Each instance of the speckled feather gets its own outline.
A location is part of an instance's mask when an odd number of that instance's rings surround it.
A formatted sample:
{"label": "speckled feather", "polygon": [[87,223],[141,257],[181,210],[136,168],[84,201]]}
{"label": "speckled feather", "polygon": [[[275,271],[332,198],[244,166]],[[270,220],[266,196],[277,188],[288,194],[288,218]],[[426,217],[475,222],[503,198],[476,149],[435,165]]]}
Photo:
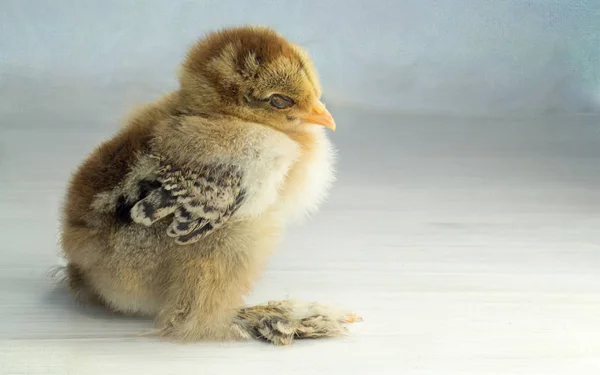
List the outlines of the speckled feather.
{"label": "speckled feather", "polygon": [[151,155],[151,157],[158,160],[160,165],[157,178],[160,186],[149,193],[146,197],[135,204],[131,210],[131,218],[137,223],[149,226],[160,220],[173,215],[172,223],[168,228],[167,234],[175,239],[176,243],[183,245],[194,243],[206,236],[226,223],[243,201],[244,193],[241,187],[242,171],[233,165],[208,165],[202,168],[190,170],[175,167],[164,158],[158,155]]}

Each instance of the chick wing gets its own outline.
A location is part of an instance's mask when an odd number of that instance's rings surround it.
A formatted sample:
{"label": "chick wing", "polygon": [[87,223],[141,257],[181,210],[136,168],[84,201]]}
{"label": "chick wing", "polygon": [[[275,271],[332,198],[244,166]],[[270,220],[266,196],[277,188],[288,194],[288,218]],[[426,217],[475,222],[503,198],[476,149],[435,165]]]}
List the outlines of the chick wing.
{"label": "chick wing", "polygon": [[206,165],[193,170],[178,168],[159,155],[150,156],[158,160],[160,167],[156,178],[158,187],[150,192],[147,196],[136,203],[131,210],[131,216],[134,222],[148,226],[173,214],[172,222],[168,229],[167,234],[175,239],[178,244],[190,244],[198,241],[226,223],[240,206],[244,199],[244,192],[242,186],[242,179],[243,175],[241,169],[233,165]]}

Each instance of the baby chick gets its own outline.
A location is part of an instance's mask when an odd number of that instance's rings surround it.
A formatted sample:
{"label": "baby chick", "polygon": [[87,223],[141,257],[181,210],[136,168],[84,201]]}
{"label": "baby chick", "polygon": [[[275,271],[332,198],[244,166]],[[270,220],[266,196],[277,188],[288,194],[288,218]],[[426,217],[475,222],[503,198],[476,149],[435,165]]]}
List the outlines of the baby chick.
{"label": "baby chick", "polygon": [[247,339],[253,337],[281,345],[291,343],[293,339],[333,336],[346,332],[346,324],[357,319],[355,315],[318,304],[289,301],[270,302],[265,305],[243,307],[243,298],[251,289],[268,256],[275,248],[287,223],[316,210],[332,183],[334,152],[324,130],[336,128],[335,121],[320,100],[321,90],[316,72],[306,53],[267,27],[238,27],[211,33],[192,47],[182,65],[179,77],[180,88],[133,114],[123,129],[96,149],[82,164],[73,176],[67,193],[62,224],[62,248],[67,259],[66,276],[69,288],[80,301],[102,304],[117,312],[154,316],[157,330],[161,335],[180,341],[207,339]]}

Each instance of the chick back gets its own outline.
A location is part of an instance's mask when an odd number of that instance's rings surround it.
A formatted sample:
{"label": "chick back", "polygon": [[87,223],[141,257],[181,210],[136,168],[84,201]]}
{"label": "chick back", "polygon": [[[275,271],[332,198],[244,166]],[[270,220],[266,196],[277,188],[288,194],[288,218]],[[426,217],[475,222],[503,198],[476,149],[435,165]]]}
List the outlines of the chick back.
{"label": "chick back", "polygon": [[[90,227],[95,220],[91,220],[96,213],[92,212],[92,204],[98,194],[113,190],[121,183],[138,158],[149,151],[154,128],[161,121],[175,111],[176,99],[175,94],[170,94],[158,101],[140,109],[129,118],[125,127],[110,139],[98,146],[79,167],[71,179],[67,193],[63,213],[63,225],[71,227]],[[127,206],[132,204],[120,197],[114,215],[114,219],[122,222],[130,220]],[[140,192],[148,191],[152,187],[143,185],[139,187]]]}

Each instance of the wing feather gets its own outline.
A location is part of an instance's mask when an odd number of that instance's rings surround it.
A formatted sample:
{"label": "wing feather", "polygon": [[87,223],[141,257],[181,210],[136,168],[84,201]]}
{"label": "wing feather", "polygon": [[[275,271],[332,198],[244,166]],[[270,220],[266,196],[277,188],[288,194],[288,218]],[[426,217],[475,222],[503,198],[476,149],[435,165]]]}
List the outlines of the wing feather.
{"label": "wing feather", "polygon": [[160,156],[153,156],[159,159],[159,171],[157,179],[159,187],[152,191],[144,198],[136,203],[131,210],[131,216],[134,222],[147,226],[151,225],[160,220],[172,215],[172,221],[167,231],[168,236],[175,238],[175,242],[179,244],[188,244],[196,242],[222,226],[227,222],[243,202],[244,194],[241,184],[242,180],[242,173],[240,168],[230,165],[217,164],[205,166],[195,170],[187,170],[176,168]]}

